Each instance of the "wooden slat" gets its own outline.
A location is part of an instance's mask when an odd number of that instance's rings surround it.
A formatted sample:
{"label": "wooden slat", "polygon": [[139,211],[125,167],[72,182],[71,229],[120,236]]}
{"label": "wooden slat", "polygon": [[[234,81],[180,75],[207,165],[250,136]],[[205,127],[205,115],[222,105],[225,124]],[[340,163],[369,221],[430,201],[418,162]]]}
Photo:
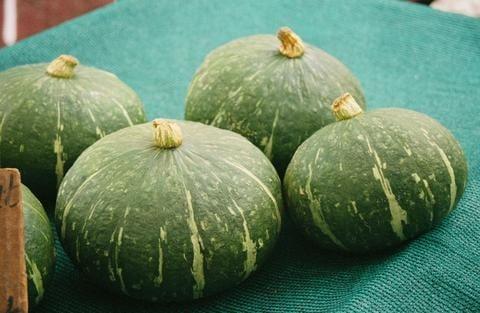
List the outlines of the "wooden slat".
{"label": "wooden slat", "polygon": [[28,313],[27,279],[26,268],[24,253],[24,221],[22,205],[22,197],[19,171],[15,169],[0,169],[0,313]]}

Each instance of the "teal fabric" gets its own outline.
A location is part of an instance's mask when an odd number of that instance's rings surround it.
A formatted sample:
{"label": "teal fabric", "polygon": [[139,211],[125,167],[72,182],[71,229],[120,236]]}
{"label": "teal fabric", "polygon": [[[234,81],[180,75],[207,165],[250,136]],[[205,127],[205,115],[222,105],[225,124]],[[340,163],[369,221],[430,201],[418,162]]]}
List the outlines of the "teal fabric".
{"label": "teal fabric", "polygon": [[111,312],[283,312],[480,312],[480,21],[464,17],[438,12],[419,5],[387,0],[261,1],[255,0],[233,1],[222,0],[188,1],[133,1],[124,0],[0,51],[0,70],[21,64],[48,61],[62,53],[74,54],[83,63],[112,71],[138,91],[146,106],[149,118],[160,117],[182,118],[184,99],[189,81],[204,57],[212,49],[236,37],[260,33],[275,33],[279,26],[288,25],[301,35],[305,41],[316,45],[336,56],[349,66],[362,82],[370,109],[390,106],[405,107],[429,114],[450,129],[461,143],[468,157],[470,173],[466,191],[457,209],[436,229],[394,251],[375,256],[349,257],[326,253],[304,242],[291,227],[287,225],[276,250],[269,262],[248,280],[236,288],[219,295],[190,304],[170,305],[152,305],[110,295],[82,280],[58,245],[58,259],[56,276],[43,304],[36,312],[86,313]]}

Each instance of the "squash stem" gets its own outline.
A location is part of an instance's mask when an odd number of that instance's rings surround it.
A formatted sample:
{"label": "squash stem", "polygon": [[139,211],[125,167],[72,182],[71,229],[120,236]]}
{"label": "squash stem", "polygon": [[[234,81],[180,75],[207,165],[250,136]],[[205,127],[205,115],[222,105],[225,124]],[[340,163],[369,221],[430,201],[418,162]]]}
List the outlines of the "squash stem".
{"label": "squash stem", "polygon": [[305,48],[303,42],[299,36],[293,32],[289,27],[283,27],[278,30],[277,37],[280,40],[281,44],[279,48],[281,54],[290,58],[295,58],[300,57],[305,53]]}
{"label": "squash stem", "polygon": [[80,63],[75,57],[68,55],[61,55],[58,57],[49,64],[46,70],[47,74],[54,77],[61,78],[71,78],[75,75],[74,71],[75,67]]}
{"label": "squash stem", "polygon": [[332,106],[332,110],[335,117],[337,121],[345,120],[350,119],[364,112],[362,109],[350,93],[346,93],[334,100]]}
{"label": "squash stem", "polygon": [[157,119],[153,121],[154,133],[154,141],[156,146],[163,149],[170,149],[179,147],[182,144],[183,138],[181,130],[177,123],[172,122],[164,120]]}

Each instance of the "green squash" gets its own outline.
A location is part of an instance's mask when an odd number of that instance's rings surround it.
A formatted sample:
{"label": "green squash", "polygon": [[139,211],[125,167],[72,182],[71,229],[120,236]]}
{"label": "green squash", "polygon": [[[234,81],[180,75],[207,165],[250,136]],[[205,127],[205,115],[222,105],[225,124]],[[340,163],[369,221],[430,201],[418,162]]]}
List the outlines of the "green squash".
{"label": "green squash", "polygon": [[60,187],[55,215],[60,237],[66,252],[86,276],[93,282],[114,292],[145,300],[166,302],[191,300],[215,293],[240,283],[264,262],[274,245],[280,230],[282,204],[280,180],[274,168],[262,152],[244,138],[232,132],[193,122],[156,120],[153,126],[149,123],[120,130],[99,140],[82,154],[67,174]]}
{"label": "green squash", "polygon": [[186,119],[203,123],[234,131],[244,136],[261,149],[274,165],[281,177],[298,146],[318,129],[334,121],[329,106],[335,98],[346,92],[350,92],[358,99],[361,106],[365,108],[364,96],[359,83],[353,75],[340,61],[318,48],[302,43],[301,39],[288,28],[281,28],[278,33],[278,39],[271,35],[259,35],[238,39],[219,47],[209,54],[193,78],[186,100]]}
{"label": "green squash", "polygon": [[54,236],[48,218],[42,205],[26,186],[22,186],[22,192],[25,228],[25,252],[28,280],[28,287],[29,305],[32,307],[38,304],[43,298],[45,290],[51,281],[53,275],[55,262]]}
{"label": "green squash", "polygon": [[77,66],[78,62],[74,57],[62,55],[51,63],[19,66],[0,73],[0,166],[18,168],[21,172],[23,181],[46,205],[55,200],[57,187],[66,172],[83,150],[105,135],[119,129],[146,121],[142,103],[136,93],[111,73],[85,66]]}
{"label": "green squash", "polygon": [[294,222],[305,235],[326,249],[360,253],[392,247],[428,231],[454,209],[464,190],[467,177],[467,164],[460,145],[448,130],[431,118],[423,114],[408,110],[396,108],[380,109],[365,114],[350,95],[345,95],[334,103],[333,109],[339,121],[318,131],[300,146],[288,167],[284,182],[284,192],[289,210]]}

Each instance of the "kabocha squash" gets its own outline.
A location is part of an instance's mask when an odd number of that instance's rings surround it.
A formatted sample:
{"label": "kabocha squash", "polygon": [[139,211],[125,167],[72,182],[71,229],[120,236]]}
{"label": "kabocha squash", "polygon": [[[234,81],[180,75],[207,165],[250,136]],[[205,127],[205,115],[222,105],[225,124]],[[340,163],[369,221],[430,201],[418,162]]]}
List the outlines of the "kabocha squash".
{"label": "kabocha squash", "polygon": [[26,186],[22,186],[22,192],[25,228],[25,252],[28,280],[28,288],[29,302],[30,306],[35,306],[43,299],[44,293],[53,276],[55,260],[54,238],[52,230],[47,216],[42,205]]}
{"label": "kabocha squash", "polygon": [[186,101],[185,119],[196,121],[231,130],[243,135],[263,151],[273,163],[281,177],[298,146],[318,129],[334,121],[330,109],[330,105],[334,99],[348,91],[357,98],[361,107],[365,108],[364,95],[356,78],[341,62],[320,49],[302,42],[300,38],[288,28],[281,28],[278,33],[278,39],[270,35],[259,35],[238,39],[218,48],[208,55],[191,82]]}
{"label": "kabocha squash", "polygon": [[21,171],[23,180],[44,203],[48,204],[55,199],[57,187],[66,172],[83,150],[103,136],[118,129],[146,121],[142,104],[136,93],[112,74],[95,68],[78,65],[78,61],[74,57],[63,55],[49,64],[38,64],[15,67],[0,73],[0,167],[16,167]]}
{"label": "kabocha squash", "polygon": [[244,280],[263,262],[272,249],[280,231],[282,202],[280,180],[274,168],[266,157],[246,139],[232,132],[193,122],[158,120],[149,123],[123,129],[101,139],[84,152],[66,175],[59,189],[55,216],[60,238],[67,253],[90,280],[115,292],[150,301],[181,301],[199,298],[221,291]]}
{"label": "kabocha squash", "polygon": [[294,222],[308,237],[325,249],[353,252],[364,252],[391,247],[429,230],[453,210],[464,190],[467,176],[466,160],[459,144],[446,128],[428,116],[409,110],[394,108],[382,109],[364,113],[350,94],[337,99],[333,106],[334,114],[339,121],[318,131],[299,147],[287,169],[284,182],[284,189],[288,208]]}

